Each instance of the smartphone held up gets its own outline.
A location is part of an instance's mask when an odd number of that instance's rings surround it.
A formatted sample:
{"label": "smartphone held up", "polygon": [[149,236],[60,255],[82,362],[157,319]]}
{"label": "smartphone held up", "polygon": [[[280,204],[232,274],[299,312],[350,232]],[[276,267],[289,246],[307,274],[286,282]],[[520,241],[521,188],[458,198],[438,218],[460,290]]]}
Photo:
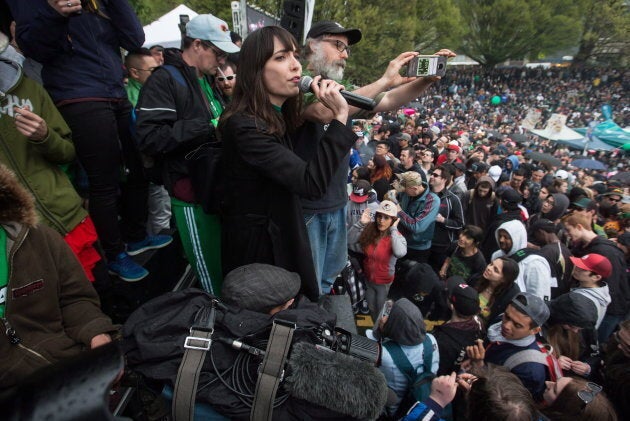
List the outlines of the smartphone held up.
{"label": "smartphone held up", "polygon": [[445,76],[447,61],[447,57],[439,55],[420,55],[415,57],[408,63],[407,72],[407,77]]}

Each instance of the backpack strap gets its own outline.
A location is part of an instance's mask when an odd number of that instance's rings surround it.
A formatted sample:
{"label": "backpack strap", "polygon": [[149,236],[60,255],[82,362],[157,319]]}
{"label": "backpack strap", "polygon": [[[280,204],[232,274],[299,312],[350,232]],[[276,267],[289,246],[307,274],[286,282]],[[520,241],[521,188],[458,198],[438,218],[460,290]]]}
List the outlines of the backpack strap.
{"label": "backpack strap", "polygon": [[520,365],[526,363],[538,363],[546,366],[551,381],[555,381],[563,376],[561,369],[557,360],[553,355],[550,349],[544,344],[537,341],[538,349],[528,349],[517,352],[508,358],[502,365],[511,370]]}
{"label": "backpack strap", "polygon": [[[417,371],[417,367],[414,369],[409,360],[398,343],[391,341],[389,341],[382,344],[389,352],[397,368],[408,378],[410,388],[414,384]],[[422,344],[423,346],[423,373],[431,372],[431,369],[433,357],[433,345],[428,335],[425,335],[425,338]]]}
{"label": "backpack strap", "polygon": [[383,347],[385,347],[391,356],[395,365],[402,373],[407,379],[410,386],[414,382],[415,376],[417,369],[414,369],[409,360],[403,351],[399,344],[393,341],[388,341],[383,343]]}
{"label": "backpack strap", "polygon": [[177,83],[183,86],[186,86],[186,82],[181,72],[178,68],[174,66],[169,64],[166,64],[162,66],[171,76]]}

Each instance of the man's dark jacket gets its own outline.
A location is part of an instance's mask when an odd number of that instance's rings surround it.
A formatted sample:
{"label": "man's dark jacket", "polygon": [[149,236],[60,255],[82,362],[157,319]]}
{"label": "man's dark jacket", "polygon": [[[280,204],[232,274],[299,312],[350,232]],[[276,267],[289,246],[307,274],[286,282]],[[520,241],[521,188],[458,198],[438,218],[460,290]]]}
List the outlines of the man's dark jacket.
{"label": "man's dark jacket", "polygon": [[[165,52],[165,64],[173,66],[179,71],[180,78],[173,77],[172,73],[164,66],[157,68],[142,87],[136,108],[136,133],[140,150],[143,154],[163,160],[162,177],[166,188],[172,195],[172,186],[177,180],[189,176],[188,164],[185,156],[203,143],[216,141],[215,127],[211,124],[211,119],[220,117],[212,115],[198,80],[195,68],[188,65],[183,61],[180,50],[168,48]],[[215,97],[222,99],[215,91]]]}

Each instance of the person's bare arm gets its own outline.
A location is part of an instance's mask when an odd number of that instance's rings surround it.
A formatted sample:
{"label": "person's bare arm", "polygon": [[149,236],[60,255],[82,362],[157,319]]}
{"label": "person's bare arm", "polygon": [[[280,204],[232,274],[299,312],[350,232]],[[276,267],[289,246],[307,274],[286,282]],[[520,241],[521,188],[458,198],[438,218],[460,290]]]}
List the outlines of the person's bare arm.
{"label": "person's bare arm", "polygon": [[[417,78],[411,82],[403,84],[387,92],[383,98],[374,109],[375,112],[380,112],[394,110],[406,104],[420,96],[427,88],[442,78],[438,76],[430,76]],[[447,49],[443,49],[434,54],[447,57],[448,58],[457,56],[453,52]]]}
{"label": "person's bare arm", "polygon": [[[353,92],[370,98],[374,98],[380,93],[399,85],[408,83],[416,78],[405,77],[400,75],[400,69],[419,53],[416,52],[404,52],[397,57],[391,60],[384,74],[379,79],[372,83],[357,89]],[[317,102],[307,106],[304,111],[303,115],[305,119],[321,123],[329,123],[333,117],[329,109]],[[349,115],[353,115],[360,111],[358,107],[349,106]]]}

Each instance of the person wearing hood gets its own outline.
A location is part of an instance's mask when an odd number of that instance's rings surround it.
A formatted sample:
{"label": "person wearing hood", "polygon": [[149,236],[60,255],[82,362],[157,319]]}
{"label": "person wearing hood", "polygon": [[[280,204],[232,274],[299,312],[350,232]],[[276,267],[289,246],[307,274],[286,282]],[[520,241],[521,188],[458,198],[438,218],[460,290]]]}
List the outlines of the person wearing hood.
{"label": "person wearing hood", "polygon": [[141,151],[148,156],[160,156],[163,162],[160,175],[171,200],[172,210],[188,261],[195,270],[203,288],[207,291],[219,295],[222,278],[220,228],[218,215],[211,215],[204,212],[194,188],[186,156],[205,143],[217,141],[216,126],[226,104],[220,92],[213,88],[213,82],[220,65],[224,64],[228,54],[241,50],[230,39],[227,23],[210,14],[195,16],[187,25],[182,51],[171,48],[164,51],[165,65],[157,68],[143,86],[136,108],[138,145]]}
{"label": "person wearing hood", "polygon": [[101,310],[98,296],[71,250],[58,233],[47,226],[37,222],[36,201],[28,191],[20,185],[16,176],[5,165],[0,165],[0,273],[0,313],[6,332],[0,336],[0,396],[15,387],[31,373],[60,360],[78,355],[84,350],[97,347],[111,342],[111,335],[117,331],[111,321]]}
{"label": "person wearing hood", "polygon": [[519,206],[522,201],[521,195],[510,187],[496,188],[496,193],[499,198],[498,214],[492,215],[491,219],[487,225],[478,225],[483,227],[487,227],[484,240],[481,245],[481,252],[487,257],[492,255],[499,247],[495,234],[496,231],[500,225],[506,222],[515,220],[521,222],[526,221]]}
{"label": "person wearing hood", "polygon": [[[437,342],[433,335],[426,333],[426,328],[422,313],[415,304],[404,297],[394,302],[390,300],[386,302],[374,330],[365,332],[370,339],[378,340],[383,344],[390,343],[394,346],[400,348],[412,367],[416,367],[416,373],[421,374],[424,368],[423,361],[427,345],[432,347],[433,356],[430,371],[435,374],[439,367],[439,354]],[[396,365],[392,356],[385,345],[382,348],[381,360],[379,369],[385,376],[388,386],[395,393],[395,398],[389,399],[386,409],[389,415],[394,415],[397,411],[399,405],[411,386],[405,375]]]}
{"label": "person wearing hood", "polygon": [[496,215],[498,206],[496,196],[494,192],[495,181],[489,176],[481,176],[473,189],[467,191],[461,201],[464,214],[464,220],[469,224],[481,227],[488,227],[494,215]]}
{"label": "person wearing hood", "polygon": [[508,179],[510,179],[513,173],[519,168],[520,162],[517,156],[515,155],[511,155],[506,158],[504,163],[503,174],[507,175]]}
{"label": "person wearing hood", "polygon": [[[591,230],[589,219],[582,215],[576,214],[571,214],[561,219],[572,242],[571,251],[575,257],[584,257],[590,254],[597,254],[603,256],[610,262],[612,270],[598,273],[602,277],[597,281],[606,283],[610,290],[610,297],[611,301],[607,308],[604,316],[599,325],[598,332],[598,339],[600,343],[606,342],[617,326],[625,317],[630,307],[630,285],[626,268],[625,255],[612,241],[601,237]],[[585,266],[586,262],[580,262]]]}
{"label": "person wearing hood", "polygon": [[70,130],[59,112],[43,87],[23,75],[21,65],[7,58],[5,50],[0,56],[0,91],[6,93],[8,105],[0,109],[4,115],[0,120],[0,161],[17,174],[23,186],[35,197],[37,210],[42,222],[59,232],[71,247],[84,268],[89,280],[95,280],[92,270],[101,257],[94,247],[94,243],[98,240],[92,221],[83,207],[81,199],[61,167],[72,162],[75,157],[75,151]]}
{"label": "person wearing hood", "polygon": [[527,233],[523,222],[513,220],[504,223],[496,230],[495,235],[497,241],[499,245],[499,249],[491,257],[491,261],[503,256],[507,256],[517,261],[520,269],[516,282],[521,290],[533,294],[546,301],[550,299],[551,295],[551,288],[557,286],[557,280],[551,276],[551,270],[547,259],[537,254],[530,253],[527,248]]}
{"label": "person wearing hood", "polygon": [[531,226],[541,219],[546,219],[556,223],[564,216],[570,204],[569,199],[564,193],[552,193],[542,203],[541,212],[531,217],[528,224]]}
{"label": "person wearing hood", "polygon": [[562,295],[547,303],[550,309],[550,318],[544,326],[542,335],[552,347],[554,354],[558,360],[562,369],[566,372],[570,371],[581,376],[588,378],[593,371],[597,369],[601,362],[595,326],[598,316],[596,306],[590,299],[575,291],[573,291]]}

